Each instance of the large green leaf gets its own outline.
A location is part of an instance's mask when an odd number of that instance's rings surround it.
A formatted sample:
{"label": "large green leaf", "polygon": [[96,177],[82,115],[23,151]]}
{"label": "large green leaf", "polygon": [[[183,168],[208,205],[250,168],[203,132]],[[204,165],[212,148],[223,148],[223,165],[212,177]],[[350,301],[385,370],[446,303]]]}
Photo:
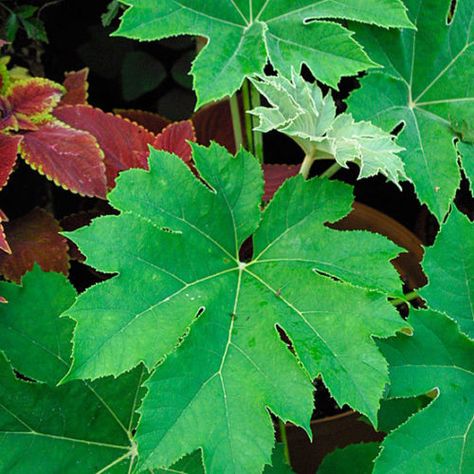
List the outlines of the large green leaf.
{"label": "large green leaf", "polygon": [[432,473],[453,473],[466,474],[474,472],[474,400],[472,396],[474,389],[474,342],[460,332],[455,322],[443,315],[432,310],[414,311],[409,320],[414,330],[414,335],[410,337],[402,335],[379,344],[389,361],[391,383],[388,396],[392,398],[411,397],[435,391],[436,395],[431,404],[387,436],[382,445],[383,449],[376,461],[374,474],[404,474],[409,472]]}
{"label": "large green leaf", "polygon": [[[82,473],[103,472],[128,473],[136,461],[136,447],[132,437],[137,421],[135,411],[143,395],[142,383],[147,374],[143,365],[116,379],[111,377],[92,382],[75,381],[59,387],[22,380],[16,377],[4,356],[0,353],[0,471],[21,474],[31,472],[49,474],[53,472]],[[9,303],[2,306],[0,316],[1,333],[0,342],[0,351],[4,353],[15,369],[24,375],[54,383],[68,368],[70,360],[72,330],[73,326],[67,319],[59,319],[59,314],[74,301],[75,291],[63,275],[43,272],[37,267],[24,277],[22,288],[10,283],[2,283],[2,292],[8,295]]]}
{"label": "large green leaf", "polygon": [[[274,439],[272,423],[267,408],[283,419],[308,428],[313,406],[313,379],[320,373],[338,403],[351,405],[375,421],[380,398],[388,378],[386,365],[371,337],[386,337],[407,326],[387,300],[383,292],[398,293],[399,278],[388,263],[398,252],[398,247],[380,236],[366,232],[339,232],[324,226],[349,213],[352,201],[351,188],[343,183],[321,180],[306,181],[300,176],[287,181],[262,214],[260,207],[263,190],[262,169],[254,158],[243,150],[233,157],[223,148],[213,143],[210,148],[193,145],[194,163],[205,183],[198,180],[180,158],[162,151],[151,151],[150,170],[131,170],[123,173],[108,198],[121,215],[100,217],[89,226],[68,235],[87,256],[87,263],[102,271],[118,273],[115,277],[84,292],[66,314],[78,322],[74,339],[74,363],[67,378],[97,378],[109,374],[117,375],[143,361],[150,368],[162,361],[147,384],[148,392],[137,434],[142,468],[167,467],[185,454],[202,447],[207,472],[259,472],[269,462]],[[238,252],[243,242],[253,233],[254,258],[249,262],[241,262]],[[278,327],[287,334],[287,343],[282,341]]]}
{"label": "large green leaf", "polygon": [[429,279],[429,284],[419,292],[428,302],[430,308],[448,315],[458,323],[461,330],[470,337],[474,339],[474,226],[467,217],[454,208],[447,221],[441,228],[434,245],[426,250],[422,265]]}
{"label": "large green leaf", "polygon": [[277,130],[293,138],[303,149],[307,158],[318,159],[335,159],[340,166],[347,167],[349,162],[356,162],[360,168],[359,178],[373,176],[380,172],[398,185],[400,179],[406,178],[403,163],[397,155],[403,149],[394,143],[393,136],[368,122],[356,122],[348,112],[336,116],[336,106],[329,92],[325,97],[317,84],[307,82],[293,71],[291,81],[281,76],[263,76],[251,78],[252,82],[259,91],[270,103],[270,107],[259,106],[250,112],[258,117],[260,122],[256,130],[263,131]]}
{"label": "large green leaf", "polygon": [[459,124],[472,129],[474,125],[474,84],[472,73],[474,66],[474,0],[457,0],[453,20],[447,24],[451,0],[406,0],[411,20],[417,26],[417,30],[388,31],[361,25],[354,25],[357,40],[364,45],[371,57],[386,68],[382,71],[371,72],[362,81],[362,88],[354,93],[349,100],[350,109],[356,117],[370,120],[389,131],[402,121],[404,125],[398,143],[407,149],[401,156],[405,162],[407,174],[413,181],[419,198],[440,221],[446,214],[459,184],[460,176],[453,140]]}
{"label": "large green leaf", "polygon": [[289,74],[291,66],[298,67],[305,62],[318,78],[329,85],[336,86],[341,76],[354,74],[374,65],[361,48],[352,38],[352,33],[333,20],[347,19],[389,27],[411,27],[401,0],[253,0],[122,0],[129,8],[122,18],[122,23],[116,34],[139,40],[155,40],[182,34],[200,35],[208,38],[209,42],[193,64],[194,85],[198,98],[198,106],[231,94],[238,89],[246,76],[256,73],[261,73],[268,59],[282,74]]}

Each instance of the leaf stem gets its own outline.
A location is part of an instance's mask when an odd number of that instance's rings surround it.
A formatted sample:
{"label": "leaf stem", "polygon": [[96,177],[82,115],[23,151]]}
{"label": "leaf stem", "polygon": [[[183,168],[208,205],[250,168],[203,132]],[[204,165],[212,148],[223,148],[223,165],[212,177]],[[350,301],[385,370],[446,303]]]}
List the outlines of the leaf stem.
{"label": "leaf stem", "polygon": [[341,165],[340,165],[336,162],[335,162],[323,172],[320,176],[320,177],[324,178],[328,178],[332,177],[335,173],[341,169]]}
{"label": "leaf stem", "polygon": [[291,465],[291,460],[290,456],[289,447],[287,436],[285,423],[280,419],[278,420],[279,424],[279,428],[281,441],[283,443],[284,447],[284,455],[286,462],[290,467]]}
{"label": "leaf stem", "polygon": [[230,104],[232,123],[233,128],[235,145],[237,150],[239,150],[243,143],[243,137],[242,130],[237,92],[230,98]]}
{"label": "leaf stem", "polygon": [[299,173],[306,179],[308,178],[311,168],[316,158],[314,151],[313,153],[309,153],[305,155],[304,159],[301,165]]}
{"label": "leaf stem", "polygon": [[[263,147],[263,135],[260,131],[255,131],[255,123],[256,117],[252,116],[251,118],[252,124],[252,130],[254,146],[254,154],[260,163],[263,164],[264,160]],[[258,90],[247,80],[246,81],[249,85],[252,109],[259,107],[261,103],[260,98],[260,94]]]}
{"label": "leaf stem", "polygon": [[416,291],[412,291],[404,295],[404,298],[397,298],[390,301],[391,304],[395,306],[406,303],[410,302],[420,297]]}
{"label": "leaf stem", "polygon": [[246,132],[247,144],[247,148],[250,152],[254,153],[254,148],[253,117],[246,112],[252,109],[251,98],[249,88],[249,81],[245,80],[242,87],[242,96],[243,100],[244,116]]}

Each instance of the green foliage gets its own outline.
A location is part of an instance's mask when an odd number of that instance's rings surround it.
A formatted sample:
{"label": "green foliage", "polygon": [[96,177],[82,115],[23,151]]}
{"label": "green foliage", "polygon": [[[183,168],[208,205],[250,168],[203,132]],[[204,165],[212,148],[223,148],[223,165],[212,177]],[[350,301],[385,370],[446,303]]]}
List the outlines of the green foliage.
{"label": "green foliage", "polygon": [[[74,339],[74,361],[66,380],[121,374],[143,361],[149,369],[161,363],[147,383],[148,392],[141,410],[142,419],[137,432],[141,469],[168,466],[184,455],[201,447],[207,471],[258,472],[269,462],[275,436],[267,408],[284,420],[308,428],[313,406],[312,380],[320,373],[338,404],[349,404],[375,422],[379,402],[388,379],[386,364],[377,349],[372,336],[387,337],[407,327],[384,295],[399,293],[399,277],[388,262],[399,252],[396,246],[380,236],[365,232],[338,232],[324,225],[338,220],[350,211],[352,202],[351,189],[345,184],[318,179],[306,181],[300,176],[286,182],[262,214],[259,208],[263,191],[262,170],[254,158],[242,150],[234,157],[215,143],[208,148],[193,145],[195,165],[206,185],[199,181],[178,157],[152,150],[149,171],[131,170],[120,175],[115,189],[108,198],[121,215],[97,218],[89,227],[67,234],[87,256],[87,263],[102,271],[118,273],[115,277],[86,291],[65,314],[77,321]],[[243,263],[238,256],[242,243],[253,234],[253,260]],[[281,339],[277,327],[284,331],[291,342],[292,352]]]}
{"label": "green foliage", "polygon": [[319,474],[370,474],[373,469],[373,463],[379,451],[379,443],[363,443],[351,445],[341,449],[337,449],[325,457],[317,472]]}
{"label": "green foliage", "polygon": [[[75,291],[63,275],[43,272],[37,267],[25,277],[21,287],[8,283],[1,283],[2,294],[8,294],[9,304],[1,307],[0,322],[2,328],[0,345],[0,376],[0,471],[14,473],[35,472],[39,473],[64,472],[79,473],[104,471],[114,468],[114,472],[128,473],[136,459],[136,448],[131,436],[137,421],[135,410],[144,394],[141,385],[147,374],[145,369],[141,366],[117,379],[110,377],[94,382],[75,381],[62,387],[53,386],[69,367],[71,354],[72,321],[59,318],[59,314],[74,301]],[[23,375],[39,381],[44,380],[49,384],[28,381],[16,377],[11,366]]]}
{"label": "green foliage", "polygon": [[474,342],[460,332],[455,322],[443,315],[432,310],[414,311],[409,320],[414,330],[414,335],[410,337],[401,336],[379,344],[389,361],[391,383],[388,396],[392,398],[411,397],[435,391],[435,398],[429,406],[411,418],[388,436],[383,443],[381,454],[376,460],[374,473],[439,472],[457,472],[463,474],[472,472],[474,468],[474,403],[472,395],[474,388]]}
{"label": "green foliage", "polygon": [[411,0],[406,2],[409,9],[409,15],[418,30],[389,31],[357,25],[353,26],[358,41],[362,44],[373,59],[384,66],[383,70],[371,71],[361,82],[363,86],[350,97],[349,106],[356,118],[370,120],[390,132],[399,122],[404,124],[398,143],[407,149],[402,155],[408,176],[412,179],[421,202],[426,204],[440,222],[448,210],[460,181],[456,150],[453,144],[453,139],[461,126],[472,130],[474,113],[474,89],[472,75],[474,64],[474,31],[472,27],[474,19],[474,0],[458,0],[452,21],[446,24],[451,0]]}
{"label": "green foliage", "polygon": [[344,0],[336,2],[320,0],[258,0],[251,2],[247,0],[236,0],[225,2],[214,0],[203,2],[199,0],[121,0],[129,8],[122,18],[122,23],[116,34],[139,40],[156,40],[183,34],[197,35],[208,38],[208,43],[193,64],[194,87],[198,98],[197,106],[230,95],[240,87],[245,77],[262,72],[268,59],[281,74],[289,75],[292,66],[299,69],[302,63],[307,64],[320,81],[335,87],[341,76],[354,74],[374,65],[357,42],[353,41],[351,32],[334,20],[348,19],[388,27],[412,27],[401,0]]}
{"label": "green foliage", "polygon": [[474,338],[474,226],[467,217],[454,208],[447,221],[442,227],[433,247],[426,249],[425,256],[423,260],[423,267],[429,278],[429,284],[419,292],[428,302],[430,308],[448,315],[457,322],[461,330],[471,338]]}
{"label": "green foliage", "polygon": [[324,97],[317,84],[311,84],[293,72],[291,81],[281,77],[263,77],[253,78],[252,82],[257,89],[270,103],[272,107],[259,107],[250,112],[260,118],[260,123],[256,130],[266,132],[275,129],[293,138],[301,147],[307,156],[316,159],[334,158],[339,165],[346,167],[348,162],[356,162],[360,167],[359,178],[372,176],[380,172],[398,185],[399,180],[405,178],[404,164],[396,154],[404,149],[394,144],[392,135],[367,122],[356,122],[348,112],[336,116],[336,107],[334,101],[329,93]]}

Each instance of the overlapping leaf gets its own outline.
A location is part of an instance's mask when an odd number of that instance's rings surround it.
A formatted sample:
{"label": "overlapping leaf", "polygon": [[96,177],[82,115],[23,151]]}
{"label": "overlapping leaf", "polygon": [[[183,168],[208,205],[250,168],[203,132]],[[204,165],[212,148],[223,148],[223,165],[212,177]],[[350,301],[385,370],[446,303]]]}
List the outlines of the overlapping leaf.
{"label": "overlapping leaf", "polygon": [[[194,163],[206,185],[199,181],[179,157],[156,151],[151,152],[150,171],[132,170],[122,173],[109,199],[122,214],[98,218],[89,226],[68,235],[87,257],[87,263],[104,272],[117,272],[117,276],[86,291],[66,314],[78,322],[74,338],[74,363],[66,380],[119,374],[142,361],[150,368],[167,356],[150,380],[138,434],[141,468],[167,467],[185,454],[202,447],[207,472],[260,472],[269,461],[274,439],[272,423],[267,410],[308,429],[313,401],[311,380],[320,373],[339,404],[347,403],[374,419],[387,377],[387,365],[377,350],[372,336],[386,337],[406,327],[382,292],[397,293],[400,281],[388,262],[397,254],[397,247],[382,237],[364,232],[338,232],[323,225],[337,220],[349,212],[352,201],[350,188],[342,183],[320,180],[305,181],[301,176],[287,181],[262,215],[260,209],[263,187],[262,171],[254,158],[242,151],[234,158],[215,143],[208,149],[194,145]],[[239,247],[253,233],[255,258],[247,263],[239,261]],[[286,332],[294,350],[293,354],[279,337],[277,326]]]}
{"label": "overlapping leaf", "polygon": [[317,471],[318,474],[371,474],[373,470],[373,462],[379,451],[379,443],[362,443],[360,444],[352,444],[341,449],[337,449],[326,456]]}
{"label": "overlapping leaf", "polygon": [[196,138],[195,131],[192,123],[189,119],[185,121],[177,122],[166,126],[161,133],[157,135],[152,144],[155,149],[171,152],[183,159],[187,163],[191,162],[192,155],[191,145],[187,142],[195,142]]}
{"label": "overlapping leaf", "polygon": [[117,176],[120,171],[135,167],[142,168],[146,167],[146,157],[148,153],[148,145],[154,141],[154,135],[136,124],[117,116],[102,111],[102,110],[85,105],[77,105],[75,106],[65,106],[56,108],[54,112],[55,117],[74,128],[95,138],[104,154],[107,179],[107,184],[109,188],[113,187]]}
{"label": "overlapping leaf", "polygon": [[59,234],[61,229],[56,219],[50,214],[42,209],[36,208],[24,216],[6,225],[6,230],[11,250],[11,255],[0,255],[0,274],[9,280],[19,283],[22,276],[33,268],[34,263],[38,263],[43,270],[60,272],[67,275],[69,268],[68,246],[65,238]]}
{"label": "overlapping leaf", "polygon": [[418,472],[455,472],[461,474],[468,474],[474,470],[474,401],[472,395],[474,388],[474,342],[461,333],[456,323],[444,315],[431,310],[414,311],[409,320],[415,332],[411,337],[403,336],[379,343],[390,364],[390,375],[391,383],[388,396],[392,398],[413,397],[435,391],[435,398],[431,404],[387,436],[382,445],[383,449],[376,461],[374,474]]}
{"label": "overlapping leaf", "polygon": [[74,105],[87,104],[88,90],[89,85],[87,80],[88,78],[89,69],[87,68],[80,69],[82,70],[65,73],[64,86],[66,91],[58,105]]}
{"label": "overlapping leaf", "polygon": [[279,76],[266,76],[253,78],[252,82],[270,103],[271,107],[259,107],[250,112],[259,118],[260,122],[257,130],[264,132],[277,130],[293,138],[301,147],[307,156],[316,159],[334,158],[339,165],[346,167],[348,162],[356,162],[360,168],[359,178],[368,177],[381,172],[396,184],[405,177],[403,162],[397,155],[403,149],[395,144],[391,135],[368,122],[355,122],[350,114],[344,113],[336,117],[336,106],[330,94],[324,96],[317,84],[310,84],[293,71],[291,81]]}
{"label": "overlapping leaf", "polygon": [[414,336],[394,338],[379,344],[389,361],[391,382],[388,398],[397,399],[429,394],[435,398],[428,407],[415,414],[387,437],[383,444],[383,449],[376,463],[375,473],[400,473],[413,471],[470,473],[474,468],[474,403],[471,395],[474,389],[474,343],[472,339],[474,326],[472,302],[473,298],[474,266],[472,243],[473,224],[457,210],[453,209],[447,221],[442,227],[434,245],[426,250],[423,266],[430,283],[419,291],[426,300],[429,310],[416,311],[408,318],[414,329]]}
{"label": "overlapping leaf", "polygon": [[0,177],[4,185],[12,168],[18,151],[30,166],[46,176],[60,186],[87,196],[105,197],[106,189],[103,155],[94,137],[81,131],[73,129],[54,119],[52,115],[53,108],[58,104],[64,91],[62,86],[46,79],[36,78],[23,78],[12,82],[0,98],[1,119],[0,124],[2,135],[0,146],[5,153],[5,159],[1,166]]}
{"label": "overlapping leaf", "polygon": [[[0,353],[0,385],[0,468],[2,472],[16,473],[33,472],[37,473],[66,472],[76,473],[93,472],[109,472],[125,473],[130,472],[136,460],[136,448],[131,438],[136,422],[135,408],[139,405],[143,392],[140,387],[147,373],[141,366],[117,379],[110,377],[91,383],[76,381],[61,387],[53,386],[69,367],[73,322],[65,318],[59,320],[59,314],[74,301],[75,291],[63,275],[43,272],[37,267],[25,277],[22,286],[1,282],[0,291],[8,297],[9,303],[0,307]],[[20,380],[15,376],[8,361],[17,370],[28,377],[45,381],[49,384]]]}
{"label": "overlapping leaf", "polygon": [[259,1],[236,0],[225,2],[214,0],[203,2],[199,0],[121,0],[130,7],[122,18],[122,23],[116,34],[140,40],[155,40],[182,34],[200,35],[210,40],[193,64],[192,71],[198,101],[197,106],[230,95],[240,87],[245,77],[262,71],[268,59],[282,74],[289,74],[291,65],[298,66],[305,62],[318,78],[329,85],[336,86],[341,76],[354,74],[374,65],[348,30],[333,20],[348,19],[389,27],[411,27],[404,6],[400,0],[343,0],[338,2],[321,0],[279,0]]}
{"label": "overlapping leaf", "polygon": [[408,175],[413,181],[419,198],[440,221],[446,214],[459,184],[460,176],[453,139],[460,123],[472,129],[474,125],[474,83],[472,79],[472,71],[474,67],[474,0],[457,0],[453,18],[448,21],[451,0],[406,0],[410,17],[418,30],[385,31],[360,25],[354,26],[356,37],[364,46],[372,58],[384,66],[384,70],[371,72],[362,81],[362,88],[350,97],[349,106],[356,118],[368,119],[390,132],[399,122],[405,124],[398,143],[407,149],[402,155]]}
{"label": "overlapping leaf", "polygon": [[428,276],[429,281],[428,285],[421,289],[420,294],[429,302],[429,307],[452,317],[458,324],[461,330],[470,337],[474,339],[474,226],[467,217],[454,208],[447,221],[442,227],[433,247],[427,248],[422,264],[425,272]]}
{"label": "overlapping leaf", "polygon": [[103,160],[103,154],[95,138],[89,133],[72,128],[58,121],[51,121],[42,124],[38,129],[25,134],[19,148],[20,154],[31,167],[66,189],[88,196],[96,196],[104,198],[106,193],[105,167]]}

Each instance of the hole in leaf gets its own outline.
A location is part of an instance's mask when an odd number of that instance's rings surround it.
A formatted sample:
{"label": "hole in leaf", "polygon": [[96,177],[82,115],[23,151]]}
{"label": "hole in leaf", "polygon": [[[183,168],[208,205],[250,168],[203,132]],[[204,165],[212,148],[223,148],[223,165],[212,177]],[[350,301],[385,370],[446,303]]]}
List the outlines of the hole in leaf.
{"label": "hole in leaf", "polygon": [[403,121],[401,121],[392,129],[391,134],[397,136],[400,134],[405,127],[406,123]]}
{"label": "hole in leaf", "polygon": [[455,16],[456,9],[457,5],[457,0],[451,0],[451,2],[446,18],[446,24],[449,25],[451,24]]}

